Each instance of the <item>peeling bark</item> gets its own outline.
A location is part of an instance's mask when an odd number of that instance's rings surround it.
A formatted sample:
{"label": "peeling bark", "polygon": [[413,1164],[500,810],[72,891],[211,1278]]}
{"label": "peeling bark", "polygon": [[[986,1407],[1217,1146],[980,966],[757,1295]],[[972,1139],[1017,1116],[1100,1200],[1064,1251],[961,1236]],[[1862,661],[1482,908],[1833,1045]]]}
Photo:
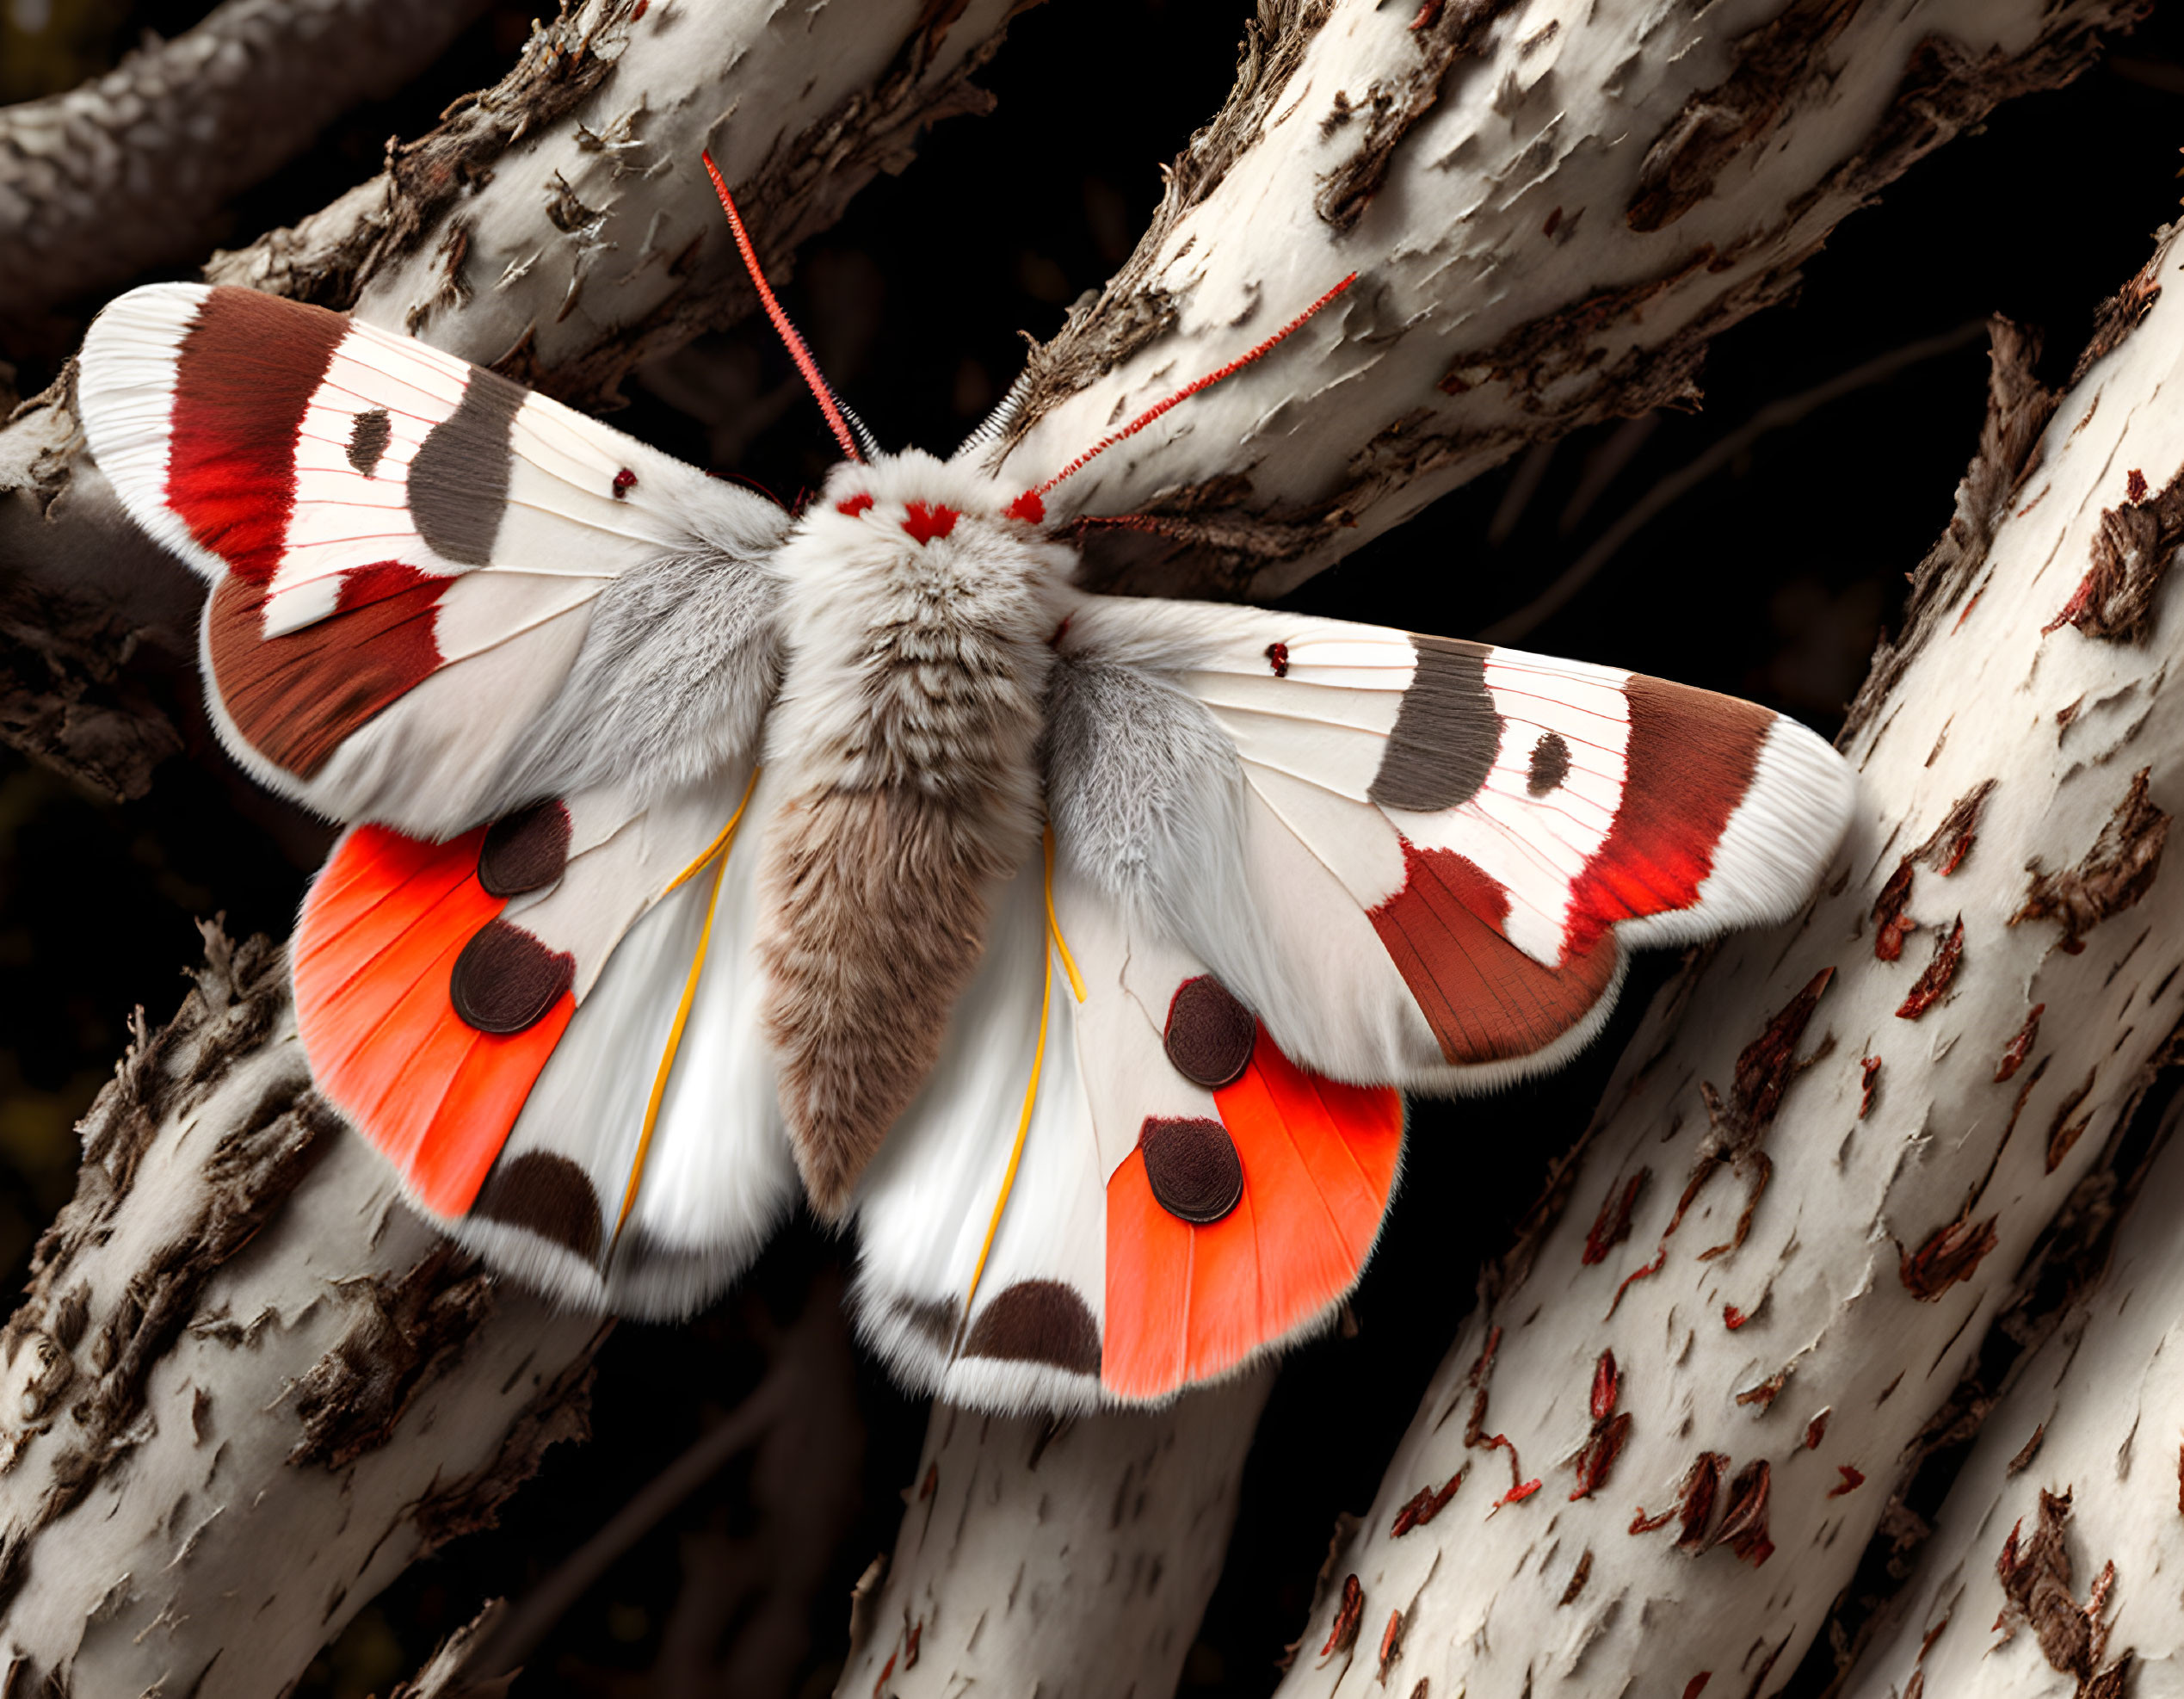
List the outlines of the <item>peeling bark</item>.
{"label": "peeling bark", "polygon": [[377,1588],[423,1553],[484,1523],[558,1439],[582,1436],[595,1319],[561,1317],[465,1268],[398,1203],[390,1177],[310,1089],[287,998],[285,956],[261,938],[236,947],[208,930],[207,963],[174,1022],[139,1038],[82,1126],[84,1155],[75,1196],[40,1243],[28,1295],[0,1335],[6,1416],[0,1446],[0,1659],[56,1691],[261,1694],[281,1690]]}
{"label": "peeling bark", "polygon": [[[1786,97],[1773,148],[1748,174],[1727,174],[1669,231],[1633,232],[1620,214],[1647,151],[1700,91],[1729,75],[1755,4],[1656,7],[1646,34],[1621,13],[1580,22],[1581,7],[1428,4],[1413,16],[1360,1],[1268,6],[1229,108],[1184,157],[1152,234],[1115,282],[1037,357],[1010,466],[1052,467],[1176,381],[1243,352],[1299,305],[1355,265],[1374,287],[1331,311],[1296,346],[1086,475],[1087,510],[1135,509],[1165,534],[1134,532],[1101,567],[1112,583],[1270,592],[1301,578],[1527,442],[1687,393],[1706,338],[1795,286],[1796,267],[1845,212],[2004,96],[2066,78],[2089,59],[2095,30],[2137,12],[2138,0],[1961,7],[1960,36],[1912,39],[1911,26],[1860,11],[1838,37],[1827,86]],[[1716,1248],[1711,1261],[1658,1229],[1668,1199],[1619,1159],[1586,1177],[1637,1223],[1641,1252],[1620,1248],[1617,1220],[1589,1270],[1573,1243],[1567,1261],[1590,1282],[1571,1315],[1623,1304],[1604,1418],[1593,1390],[1604,1338],[1574,1356],[1551,1397],[1535,1368],[1540,1335],[1511,1332],[1485,1430],[1488,1370],[1478,1337],[1456,1355],[1478,1371],[1454,1389],[1471,1416],[1434,1443],[1497,1458],[1405,1455],[1400,1489],[1348,1543],[1351,1580],[1314,1610],[1329,1659],[1291,1683],[1412,1684],[1454,1654],[1442,1591],[1540,1517],[1607,1517],[1582,1544],[1554,1545],[1552,1597],[1570,1600],[1572,1668],[1601,1642],[1642,1638],[1624,1507],[1687,1478],[1675,1540],[1644,1542],[1644,1562],[1688,1563],[1706,1588],[1745,1585],[1775,1548],[1812,1535],[1806,1480],[1774,1429],[1817,1436],[1808,1387],[1829,1386],[1796,1338],[1820,1301],[1816,1283],[1791,1294],[1740,1276],[1780,1258],[1786,1210],[1775,1165],[1813,1161],[1801,1106],[1867,1052],[1905,1059],[1938,1035],[1879,1024],[1833,1061],[1793,1032],[1760,1059],[1773,1071],[1746,1089],[1750,985],[1764,979],[1770,1010],[1814,986],[1799,1028],[1866,1007],[1875,984],[1900,997],[1909,975],[1833,964],[1859,985],[1821,979],[1809,940],[1794,973],[1751,970],[1736,1004],[1706,989],[1780,939],[1726,946],[1718,977],[1686,993],[1707,1002],[1694,1027],[1724,1035],[1705,1063],[1673,1084],[1632,1062],[1632,1092],[1694,1094],[1701,1078],[1733,1083],[1702,1135],[1695,1123],[1656,1160],[1699,1181],[1680,1206]],[[416,1552],[487,1515],[575,1406],[590,1335],[516,1315],[517,1299],[492,1288],[493,1306],[460,1351],[378,1361],[389,1317],[423,1314],[460,1270],[416,1275],[433,1252],[407,1218],[389,1213],[378,1240],[299,1299],[299,1270],[319,1267],[308,1237],[372,1194],[368,1158],[340,1139],[319,1156],[287,1206],[237,1259],[261,1268],[257,1308],[232,1303],[203,1333],[185,1328],[150,1381],[157,1428],[125,1455],[133,1472],[194,1427],[157,1401],[178,1355],[226,1331],[255,1364],[273,1341],[300,1341],[279,1383],[320,1389],[309,1413],[291,1396],[249,1405],[259,1423],[201,1502],[223,1506],[175,1585],[225,1588],[182,1622],[132,1592],[109,1617],[37,1558],[96,1498],[42,1535],[28,1532],[10,1630],[40,1677],[64,1665],[181,1689],[278,1552],[282,1587],[318,1585],[331,1602],[287,1639],[249,1646],[268,1665],[301,1654]],[[220,275],[334,300],[597,405],[640,357],[711,323],[728,284],[710,201],[692,201],[690,145],[733,102],[722,82],[674,104],[700,57],[687,8],[590,5],[554,24],[517,76],[545,77],[552,98],[611,52],[619,57],[538,135],[491,97],[456,114],[429,157],[470,177],[454,197],[412,219],[416,197],[440,194],[401,154],[387,176],[281,238],[222,262]],[[1154,1414],[1096,1419],[1052,1434],[939,1410],[892,1575],[867,1597],[872,1627],[842,1690],[904,1692],[959,1672],[1116,1690],[1170,1685],[1217,1566],[1263,1375]],[[973,96],[961,77],[1006,13],[899,9],[916,39],[893,55],[868,8],[851,23],[839,4],[817,13],[838,51],[767,38],[722,77],[749,94],[779,53],[867,93],[815,95],[770,127],[755,93],[715,134],[756,224],[785,245],[858,174],[898,164],[916,121]],[[1690,1445],[1670,1446],[1665,1314],[1694,1281],[1741,1356],[1711,1391],[1710,1420],[1743,1424],[1695,1476]],[[2013,949],[2032,949],[2030,928],[1983,944],[1931,1022],[1960,1021]],[[340,1540],[313,1548],[306,1566],[281,1548],[317,1514],[330,1465],[355,1507]],[[65,528],[89,516],[96,486],[9,484],[11,505],[43,506]],[[460,1425],[482,1454],[421,1485],[398,1474],[443,1448],[462,1399],[488,1399]],[[1864,1169],[1910,1125],[1920,1103],[1909,1086],[1889,1093],[1861,1135]],[[1322,177],[1348,167],[1354,219],[1338,238],[1317,205]],[[1590,1495],[1566,1503],[1541,1482],[1554,1459],[1590,1456]],[[1513,1288],[1570,1220],[1552,1213],[1502,1277]],[[2014,854],[2033,832],[2029,803],[1982,829]],[[1047,1591],[1009,1603],[1011,1576],[1030,1559],[1053,1562]],[[1873,895],[1864,872],[1829,923],[1854,938]],[[1783,1623],[1750,1658],[1756,1690],[1799,1629]],[[29,1435],[16,1476],[0,1475],[0,1514],[50,1446]],[[490,1401],[519,1338],[529,1396]],[[22,421],[66,451],[65,401]],[[158,1548],[159,1525],[122,1520],[116,1536]],[[1391,1585],[1386,1549],[1416,1560],[1415,1585]],[[75,1347],[39,1344],[15,1362],[73,1362]],[[211,1115],[147,1146],[190,1150]],[[1831,1431],[1862,1436],[1854,1386]],[[1347,1646],[1330,1617],[1341,1595],[1355,1595]],[[368,1442],[438,1424],[433,1446]],[[248,1067],[293,1040],[277,1022]],[[2089,973],[2104,961],[2105,932],[2073,962]],[[1703,1177],[1726,1163],[1747,1183],[1709,1189]],[[332,1396],[371,1389],[354,1424]],[[1806,1473],[1840,1481],[1841,1459],[1823,1454]],[[1472,1462],[1492,1465],[1491,1486],[1463,1491]],[[2138,649],[2101,645],[2117,667],[2144,664]],[[1958,1200],[1905,1228],[1922,1238]],[[1077,1531],[1058,1556],[1053,1517]]]}
{"label": "peeling bark", "polygon": [[[2161,596],[2144,647],[2042,627],[2046,587],[2100,529],[2136,465],[2175,473],[2184,445],[2155,394],[2175,383],[2184,309],[2156,300],[2132,337],[2092,366],[2041,442],[2022,433],[2022,391],[2005,377],[1922,617],[1922,640],[1876,659],[1889,677],[1847,744],[1862,775],[1860,810],[1827,888],[1791,926],[1726,940],[1665,992],[1619,1068],[1596,1123],[1456,1341],[1339,1566],[1356,1574],[1370,1609],[1399,1604],[1406,1621],[1398,1679],[1443,1691],[1689,1691],[1700,1684],[1764,1696],[1790,1678],[1871,1541],[1911,1544],[1919,1530],[1886,1485],[1943,1439],[1932,1430],[2038,1245],[2053,1243],[2184,1020],[2184,888],[2159,877],[2162,805],[2184,797],[2184,722],[2162,682],[2184,614]],[[1527,1453],[1578,1450],[1595,1430],[1597,1361],[1612,1350],[1628,1426],[1609,1489],[1579,1501],[1456,1502],[1428,1529],[1390,1539],[1390,1520],[1416,1488],[1459,1461],[1481,1342],[1493,1349],[1493,1424]],[[2089,899],[2073,955],[2046,924],[2014,924],[2033,862],[2081,868]],[[1632,1211],[1632,1241],[1600,1259],[1594,1203],[1647,1164],[1689,1171],[1682,1198],[1646,1195]],[[1875,950],[1866,930],[1910,840],[1919,877],[1892,899],[1940,941],[1925,970]],[[1362,1661],[1293,1668],[1284,1696],[1360,1690],[1376,1673]],[[1737,1195],[1704,1182],[1735,1148],[1767,1159],[1768,1185]],[[2068,1655],[2078,1690],[2113,1692],[2123,1677],[2089,1637]],[[1996,1060],[2021,1042],[2035,1061],[2015,1087],[1996,1080]],[[1872,1061],[1887,1066],[1886,1095],[1866,1102]],[[2033,471],[2012,505],[1978,496],[2015,482]],[[2070,925],[2068,894],[2047,885],[2048,911]],[[1560,1608],[1582,1554],[1587,1579],[1576,1603]],[[2058,726],[2058,709],[2082,699],[2100,705]],[[2075,1570],[2082,1591],[2107,1552]],[[2053,1470],[2053,1421],[2039,1467]],[[1542,1634],[1558,1608],[1578,1618]],[[2014,1137],[2021,1116],[2049,1135]],[[2034,1424],[2009,1430],[2005,1457]]]}
{"label": "peeling bark", "polygon": [[1082,1699],[1089,1695],[1163,1694],[1172,1690],[1222,1561],[1236,1509],[1246,1444],[1274,1379],[1264,1367],[1219,1387],[1192,1393],[1164,1410],[1070,1421],[994,1418],[936,1406],[897,1548],[878,1594],[860,1600],[850,1656],[835,1690],[848,1699],[884,1692],[905,1699],[989,1684]]}
{"label": "peeling bark", "polygon": [[0,108],[0,319],[18,337],[54,306],[117,285],[150,266],[205,252],[225,204],[301,151],[335,116],[361,100],[390,94],[422,70],[484,9],[480,0],[230,0],[185,34],[128,55],[114,70],[67,93]]}
{"label": "peeling bark", "polygon": [[2162,1142],[2113,1245],[2096,1235],[2078,1270],[2090,1291],[2049,1319],[2005,1395],[1988,1398],[1983,1424],[1892,1613],[1842,1686],[1848,1698],[2053,1696],[2163,1693],[2183,1649],[2173,1575],[2184,1548],[2176,1412],[2184,1406],[2184,1354],[2176,1334],[2184,1308],[2184,1267],[2175,1226],[2184,1208],[2184,1142],[2174,1138],[2174,1104],[2157,1134]]}
{"label": "peeling bark", "polygon": [[1068,487],[1074,512],[1134,517],[1087,539],[1102,585],[1171,594],[1278,595],[1524,446],[1596,421],[1691,400],[1709,339],[1795,290],[1800,267],[1841,219],[2003,99],[2067,81],[2092,60],[2101,32],[2139,16],[2142,0],[1880,9],[1843,0],[1609,9],[1552,3],[1372,7],[1358,0],[1263,0],[1229,104],[1171,167],[1168,195],[1136,253],[1033,358],[1002,465],[1033,483],[1188,379],[1239,356],[1350,270],[1362,281],[1299,338],[1319,368],[1303,394],[1266,371],[1231,380],[1158,426],[1159,449],[1114,449]]}
{"label": "peeling bark", "polygon": [[[393,149],[387,170],[300,225],[213,260],[207,275],[349,310],[499,369],[583,408],[611,408],[632,366],[746,315],[755,300],[699,159],[709,145],[733,187],[774,275],[878,173],[904,169],[922,127],[989,104],[973,80],[1023,0],[982,0],[938,9],[917,0],[823,4],[790,13],[637,0],[581,0],[535,33],[515,68],[497,86],[459,104],[436,131]],[[81,448],[65,380],[0,429],[0,738],[117,797],[141,795],[157,760],[180,745],[165,677],[194,670],[199,584],[129,524]]]}

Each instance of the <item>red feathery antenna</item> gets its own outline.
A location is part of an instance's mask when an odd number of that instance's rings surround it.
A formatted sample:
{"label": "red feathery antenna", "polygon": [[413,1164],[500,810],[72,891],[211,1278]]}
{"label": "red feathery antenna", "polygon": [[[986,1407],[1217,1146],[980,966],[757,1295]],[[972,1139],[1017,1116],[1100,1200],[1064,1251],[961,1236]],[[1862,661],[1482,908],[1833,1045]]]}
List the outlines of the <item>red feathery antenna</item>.
{"label": "red feathery antenna", "polygon": [[1104,451],[1141,430],[1181,402],[1220,381],[1267,354],[1342,293],[1356,280],[1356,272],[1346,276],[1289,323],[1239,357],[1180,389],[1089,448],[1052,477],[1017,499],[1009,510],[1015,516],[1036,524],[1043,519],[1043,497]]}
{"label": "red feathery antenna", "polygon": [[861,463],[864,458],[811,355],[767,283],[754,248],[726,184],[708,151],[701,155],[749,274],[770,319],[814,396],[830,427],[850,461]]}

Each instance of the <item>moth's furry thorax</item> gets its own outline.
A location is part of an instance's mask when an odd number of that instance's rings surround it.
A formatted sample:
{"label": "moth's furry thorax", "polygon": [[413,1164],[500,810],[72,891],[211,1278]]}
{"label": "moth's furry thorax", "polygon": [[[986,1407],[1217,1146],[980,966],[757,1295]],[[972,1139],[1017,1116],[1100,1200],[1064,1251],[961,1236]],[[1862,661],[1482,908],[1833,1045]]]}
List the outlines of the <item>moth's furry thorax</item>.
{"label": "moth's furry thorax", "polygon": [[842,1211],[857,1176],[933,1065],[952,1010],[983,954],[990,888],[1036,850],[1043,815],[1036,758],[1046,684],[1075,554],[1004,511],[1016,490],[915,451],[836,470],[775,558],[787,664],[764,758],[787,782],[787,804],[769,839],[762,876],[769,1030],[782,1062],[782,1099],[808,1192],[824,1215]]}

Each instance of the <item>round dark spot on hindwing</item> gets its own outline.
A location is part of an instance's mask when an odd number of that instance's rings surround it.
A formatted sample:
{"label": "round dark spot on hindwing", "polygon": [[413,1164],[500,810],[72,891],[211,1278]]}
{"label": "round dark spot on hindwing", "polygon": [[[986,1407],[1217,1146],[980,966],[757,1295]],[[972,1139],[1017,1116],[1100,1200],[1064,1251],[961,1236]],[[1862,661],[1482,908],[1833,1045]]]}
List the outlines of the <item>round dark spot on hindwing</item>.
{"label": "round dark spot on hindwing", "polygon": [[531,932],[497,917],[487,923],[462,949],[451,970],[450,995],[456,1015],[476,1031],[504,1035],[524,1031],[543,1018],[573,984],[575,961],[570,954],[553,951]]}
{"label": "round dark spot on hindwing", "polygon": [[604,1225],[600,1201],[583,1168],[565,1155],[533,1150],[494,1165],[467,1213],[524,1229],[589,1261],[595,1263],[603,1239]]}
{"label": "round dark spot on hindwing", "polygon": [[1087,1303],[1069,1284],[1050,1279],[1015,1282],[1003,1290],[982,1310],[971,1327],[963,1351],[966,1357],[1040,1362],[1082,1375],[1096,1375],[1101,1369],[1101,1350],[1099,1327]]}
{"label": "round dark spot on hindwing", "polygon": [[1529,794],[1535,798],[1544,796],[1559,787],[1566,777],[1570,765],[1570,751],[1567,744],[1558,733],[1550,731],[1541,734],[1531,752],[1527,788]]}
{"label": "round dark spot on hindwing", "polygon": [[548,887],[559,880],[565,868],[571,829],[568,810],[559,800],[549,799],[495,821],[489,828],[480,852],[478,872],[480,884],[490,895],[506,898]]}
{"label": "round dark spot on hindwing", "polygon": [[391,418],[386,409],[370,409],[353,417],[350,437],[345,454],[353,469],[367,479],[372,478],[391,441]]}
{"label": "round dark spot on hindwing", "polygon": [[1169,1057],[1179,1073],[1210,1090],[1226,1086],[1241,1077],[1250,1060],[1255,1043],[1256,1022],[1254,1016],[1214,976],[1201,975],[1184,982],[1172,999],[1163,1038]]}
{"label": "round dark spot on hindwing", "polygon": [[1243,1193],[1243,1176],[1239,1155],[1225,1127],[1209,1119],[1168,1119],[1147,1117],[1141,1128],[1138,1146],[1143,1154],[1148,1181],[1156,1202],[1172,1216],[1194,1225],[1208,1225],[1222,1220],[1234,1209]]}

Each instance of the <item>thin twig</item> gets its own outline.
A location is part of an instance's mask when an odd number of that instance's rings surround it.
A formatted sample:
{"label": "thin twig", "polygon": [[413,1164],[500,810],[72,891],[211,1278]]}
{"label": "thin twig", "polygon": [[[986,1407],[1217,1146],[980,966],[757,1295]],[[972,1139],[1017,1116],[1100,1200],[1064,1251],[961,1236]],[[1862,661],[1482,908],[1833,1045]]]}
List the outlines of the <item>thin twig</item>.
{"label": "thin twig", "polygon": [[1810,389],[1770,403],[1685,466],[1659,481],[1533,600],[1478,633],[1484,642],[1506,643],[1526,637],[1567,604],[1646,523],[1681,497],[1732,462],[1764,435],[1798,422],[1832,400],[1883,381],[1908,367],[1953,351],[1987,336],[1987,321],[1982,318],[1885,353]]}
{"label": "thin twig", "polygon": [[760,1440],[792,1405],[799,1378],[792,1356],[777,1361],[750,1397],[715,1427],[701,1436],[641,1490],[591,1538],[571,1554],[503,1619],[461,1673],[468,1683],[511,1673],[608,1568],[737,1454]]}

